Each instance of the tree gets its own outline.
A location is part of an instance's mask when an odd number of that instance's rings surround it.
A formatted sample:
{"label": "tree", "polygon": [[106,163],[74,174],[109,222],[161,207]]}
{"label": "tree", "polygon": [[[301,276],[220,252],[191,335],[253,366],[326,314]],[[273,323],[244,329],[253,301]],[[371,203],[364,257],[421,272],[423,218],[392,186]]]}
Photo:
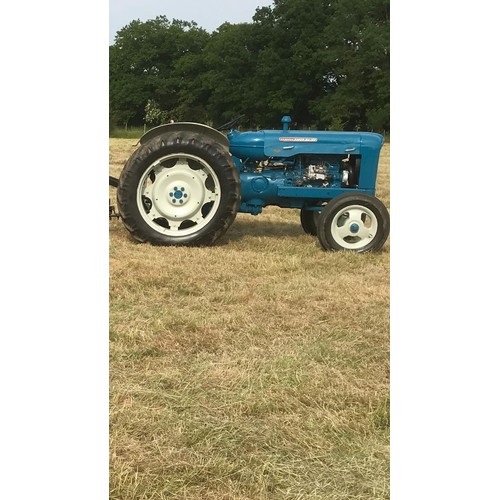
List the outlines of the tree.
{"label": "tree", "polygon": [[141,124],[144,119],[144,110],[149,99],[154,99],[162,109],[174,110],[179,107],[178,93],[183,81],[177,70],[182,66],[180,59],[189,58],[194,54],[199,54],[209,37],[207,32],[197,27],[195,23],[175,20],[171,22],[164,16],[160,16],[147,22],[134,21],[118,32],[114,43],[110,48],[110,115],[116,120],[123,120],[125,110],[132,116],[128,119],[135,124]]}
{"label": "tree", "polygon": [[146,22],[134,21],[120,31],[110,49],[110,120],[120,124],[143,124],[146,104],[153,99],[160,110],[168,110],[174,120],[197,121],[217,125],[243,113],[246,117],[245,127],[279,127],[282,114],[292,115],[297,127],[310,127],[352,130],[389,130],[389,0],[274,0],[274,5],[257,9],[251,23],[234,24],[224,23],[212,35],[197,27],[195,23],[176,20],[170,21],[164,16]]}
{"label": "tree", "polygon": [[389,0],[337,0],[333,14],[325,30],[327,41],[324,56],[332,70],[325,82],[326,86],[324,96],[312,104],[321,126],[329,127],[333,123],[342,124],[344,129],[373,129],[381,131],[389,129]]}
{"label": "tree", "polygon": [[306,126],[315,120],[311,113],[310,103],[322,94],[322,79],[326,68],[321,53],[325,36],[324,31],[332,8],[331,3],[323,0],[275,0],[274,9],[267,8],[259,9],[254,17],[254,21],[268,36],[265,46],[261,48],[258,58],[257,71],[253,79],[256,90],[256,98],[260,119],[267,124],[276,123],[276,116],[284,113],[291,114],[299,125]]}
{"label": "tree", "polygon": [[149,99],[146,105],[145,110],[145,115],[144,120],[147,125],[151,127],[156,126],[169,121],[169,113],[164,110],[162,111],[154,100]]}

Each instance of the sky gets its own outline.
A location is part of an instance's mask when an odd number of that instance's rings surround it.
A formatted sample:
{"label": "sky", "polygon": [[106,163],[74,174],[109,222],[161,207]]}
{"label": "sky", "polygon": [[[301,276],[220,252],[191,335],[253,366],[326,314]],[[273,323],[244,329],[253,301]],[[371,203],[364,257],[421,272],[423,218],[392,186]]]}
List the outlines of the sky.
{"label": "sky", "polygon": [[134,20],[139,18],[142,22],[164,14],[168,19],[178,19],[186,21],[194,21],[201,27],[210,32],[215,30],[226,21],[232,23],[252,22],[252,17],[258,7],[269,6],[273,4],[273,0],[149,0],[109,0],[109,43],[113,45],[116,32]]}

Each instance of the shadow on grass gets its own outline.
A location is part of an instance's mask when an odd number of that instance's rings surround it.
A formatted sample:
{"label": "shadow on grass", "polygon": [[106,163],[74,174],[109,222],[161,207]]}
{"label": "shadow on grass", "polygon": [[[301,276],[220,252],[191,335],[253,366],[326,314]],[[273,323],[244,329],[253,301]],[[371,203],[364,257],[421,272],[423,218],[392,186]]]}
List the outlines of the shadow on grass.
{"label": "shadow on grass", "polygon": [[263,238],[261,237],[271,238],[294,237],[306,235],[305,234],[299,222],[273,221],[261,220],[238,220],[238,217],[222,239],[225,242],[237,241],[247,237]]}
{"label": "shadow on grass", "polygon": [[[264,238],[273,240],[290,238],[290,245],[295,238],[300,237],[308,237],[317,240],[317,238],[311,236],[307,236],[301,226],[299,221],[295,222],[279,221],[271,221],[260,218],[250,219],[238,219],[238,216],[224,235],[216,242],[214,246],[224,246],[232,243],[236,243],[246,239],[257,239]],[[125,238],[130,241],[141,245],[128,232],[120,221],[115,219],[110,222],[110,233],[114,233],[114,237]]]}

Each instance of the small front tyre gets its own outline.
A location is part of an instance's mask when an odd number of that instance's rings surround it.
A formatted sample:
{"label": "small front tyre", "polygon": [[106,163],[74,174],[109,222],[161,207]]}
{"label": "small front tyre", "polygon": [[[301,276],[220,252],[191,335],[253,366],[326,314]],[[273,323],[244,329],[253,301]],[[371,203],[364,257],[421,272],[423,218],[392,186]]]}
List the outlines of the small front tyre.
{"label": "small front tyre", "polygon": [[321,212],[318,222],[318,238],[324,250],[331,251],[337,251],[346,250],[361,253],[377,251],[381,250],[389,234],[390,224],[389,213],[381,201],[374,197],[362,194],[354,194],[346,193],[331,200]]}
{"label": "small front tyre", "polygon": [[317,224],[320,213],[319,211],[311,211],[304,207],[300,212],[300,219],[301,225],[305,233],[313,236],[317,236]]}

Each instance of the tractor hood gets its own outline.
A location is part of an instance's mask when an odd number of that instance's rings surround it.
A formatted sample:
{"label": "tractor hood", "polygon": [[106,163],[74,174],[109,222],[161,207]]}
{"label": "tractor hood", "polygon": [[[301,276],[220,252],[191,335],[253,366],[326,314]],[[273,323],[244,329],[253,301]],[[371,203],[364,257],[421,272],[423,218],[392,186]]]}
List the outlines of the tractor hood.
{"label": "tractor hood", "polygon": [[384,137],[376,133],[358,132],[305,131],[283,130],[274,130],[241,132],[234,130],[228,134],[231,154],[242,160],[262,161],[270,157],[287,157],[304,154],[323,154],[328,155],[337,154],[341,155],[352,154],[362,154],[362,150],[373,149],[380,151],[384,141]]}

